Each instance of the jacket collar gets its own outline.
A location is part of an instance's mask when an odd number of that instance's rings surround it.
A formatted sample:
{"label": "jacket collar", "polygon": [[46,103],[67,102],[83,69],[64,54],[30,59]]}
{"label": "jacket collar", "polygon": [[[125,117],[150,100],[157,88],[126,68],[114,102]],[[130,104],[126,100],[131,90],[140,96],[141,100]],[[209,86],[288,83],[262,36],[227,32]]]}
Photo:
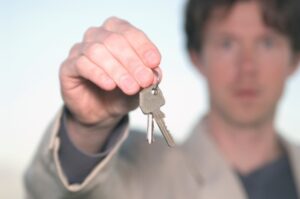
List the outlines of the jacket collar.
{"label": "jacket collar", "polygon": [[218,150],[217,147],[211,137],[208,133],[206,118],[203,118],[194,129],[191,135],[188,139],[183,145],[183,154],[189,168],[195,178],[199,183],[201,187],[201,195],[205,198],[221,198],[242,199],[246,199],[246,195],[242,185],[239,180],[238,176],[231,170],[229,165]]}
{"label": "jacket collar", "polygon": [[[223,158],[211,136],[209,136],[206,118],[203,118],[194,129],[191,135],[183,145],[183,154],[189,168],[195,178],[202,187],[202,193],[205,198],[222,198],[241,199],[246,198],[246,194],[242,185],[237,175],[230,167],[229,163]],[[294,143],[289,141],[281,135],[278,135],[281,143],[288,156],[293,175],[298,193],[300,195],[300,146]]]}

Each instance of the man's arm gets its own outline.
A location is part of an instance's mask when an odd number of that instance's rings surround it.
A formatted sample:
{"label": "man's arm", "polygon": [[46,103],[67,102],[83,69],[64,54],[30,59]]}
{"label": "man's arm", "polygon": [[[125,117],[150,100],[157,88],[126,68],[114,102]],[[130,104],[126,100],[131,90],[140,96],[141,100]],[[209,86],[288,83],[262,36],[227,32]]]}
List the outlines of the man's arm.
{"label": "man's arm", "polygon": [[[45,134],[34,158],[27,170],[25,175],[26,197],[31,199],[73,198],[76,196],[82,196],[86,194],[93,194],[94,190],[101,199],[101,195],[112,196],[117,193],[111,192],[110,184],[114,183],[115,188],[121,189],[126,192],[123,188],[125,183],[130,183],[129,179],[124,179],[122,160],[118,160],[116,154],[122,144],[128,136],[128,128],[127,124],[121,137],[115,144],[107,155],[97,164],[94,167],[81,183],[70,183],[62,167],[62,164],[59,157],[59,151],[61,148],[61,139],[59,135],[59,132],[61,124],[62,111],[60,111],[48,128]],[[93,189],[96,187],[103,187],[100,189]],[[114,166],[118,161],[119,166]],[[105,187],[108,188],[101,189]]]}
{"label": "man's arm", "polygon": [[[102,26],[89,28],[86,32],[82,41],[73,46],[67,58],[60,67],[60,81],[62,97],[65,105],[69,111],[69,115],[66,120],[66,130],[71,141],[82,153],[95,154],[101,150],[113,130],[123,117],[138,106],[138,94],[140,90],[157,82],[153,70],[160,72],[158,66],[160,62],[160,53],[156,47],[143,32],[124,20],[113,17],[105,21]],[[76,192],[76,195],[92,195],[97,190],[100,198],[112,198],[117,192],[112,190],[112,184],[116,185],[115,189],[123,189],[126,194],[126,187],[118,187],[124,181],[124,173],[122,169],[128,164],[114,158],[116,153],[128,135],[128,128],[112,148],[110,152],[93,168],[88,176],[80,184],[70,184],[63,170],[60,160],[59,151],[64,148],[58,133],[61,125],[61,112],[47,130],[33,161],[26,175],[26,182],[28,193],[34,198],[69,198]],[[128,176],[124,184],[129,184],[131,176],[129,172],[131,167],[127,167],[126,171]],[[98,185],[100,189],[92,189]]]}
{"label": "man's arm", "polygon": [[69,133],[66,128],[66,120],[68,116],[68,111],[69,110],[65,109],[62,117],[61,124],[59,130],[59,135],[61,142],[61,146],[59,152],[59,159],[61,163],[64,172],[70,184],[82,183],[84,180],[90,173],[100,162],[102,160],[109,154],[117,143],[121,138],[125,132],[125,130],[128,125],[128,116],[124,117],[111,132],[100,150],[95,153],[87,153],[80,150],[74,145],[70,139],[68,133]]}

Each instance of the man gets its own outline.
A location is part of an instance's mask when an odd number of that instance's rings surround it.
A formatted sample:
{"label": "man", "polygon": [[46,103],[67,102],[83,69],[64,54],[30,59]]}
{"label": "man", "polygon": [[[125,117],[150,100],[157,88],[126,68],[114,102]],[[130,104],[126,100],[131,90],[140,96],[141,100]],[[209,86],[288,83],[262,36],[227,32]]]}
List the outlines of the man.
{"label": "man", "polygon": [[158,66],[161,57],[157,48],[144,33],[125,21],[117,18],[110,18],[101,27],[88,29],[82,42],[72,48],[68,57],[61,67],[60,74],[61,90],[66,107],[58,115],[50,126],[26,175],[27,197],[32,198],[159,198],[205,198],[209,199],[224,198],[287,198],[291,199],[300,197],[300,148],[282,138],[278,135],[274,126],[274,119],[277,105],[289,76],[295,72],[299,60],[300,40],[300,2],[296,0],[281,1],[277,0],[250,1],[202,0],[190,0],[187,7],[186,22],[187,44],[192,62],[206,79],[208,84],[210,97],[210,108],[206,117],[201,120],[186,143],[171,150],[159,139],[152,145],[146,145],[144,135],[128,131],[128,112],[138,107],[137,95],[141,89],[157,83],[154,70],[161,72]]}

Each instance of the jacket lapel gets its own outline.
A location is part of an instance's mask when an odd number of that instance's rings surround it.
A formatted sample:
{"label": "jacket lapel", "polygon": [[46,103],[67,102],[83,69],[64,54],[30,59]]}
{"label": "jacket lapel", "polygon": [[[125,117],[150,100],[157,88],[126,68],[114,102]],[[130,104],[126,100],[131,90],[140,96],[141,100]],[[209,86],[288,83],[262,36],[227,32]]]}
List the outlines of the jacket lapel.
{"label": "jacket lapel", "polygon": [[214,142],[208,133],[206,123],[204,118],[196,127],[193,131],[189,139],[184,143],[183,148],[184,158],[186,159],[187,165],[198,183],[200,187],[200,192],[201,198],[216,199],[220,198],[241,199],[245,199],[246,195],[237,175],[230,168],[228,164],[222,156],[218,150]]}
{"label": "jacket lapel", "polygon": [[286,151],[290,162],[290,164],[295,182],[296,187],[298,195],[300,196],[300,147],[294,143],[290,142],[286,139],[282,137],[280,137],[284,148],[285,148]]}

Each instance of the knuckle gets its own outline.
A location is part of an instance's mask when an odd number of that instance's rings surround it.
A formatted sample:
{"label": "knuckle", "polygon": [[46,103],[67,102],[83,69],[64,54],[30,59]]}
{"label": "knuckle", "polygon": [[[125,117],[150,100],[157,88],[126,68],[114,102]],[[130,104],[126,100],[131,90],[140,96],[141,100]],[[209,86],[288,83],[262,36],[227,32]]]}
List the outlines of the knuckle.
{"label": "knuckle", "polygon": [[108,20],[107,18],[103,24],[103,26],[109,29],[112,27],[113,27],[120,22],[120,19],[118,17],[112,16],[113,17],[109,17]]}
{"label": "knuckle", "polygon": [[65,71],[67,67],[70,63],[71,62],[67,59],[63,61],[60,66],[59,71],[59,75],[61,76]]}
{"label": "knuckle", "polygon": [[116,33],[111,33],[104,39],[103,43],[107,45],[111,45],[115,43],[119,43],[123,41],[123,38],[120,34]]}
{"label": "knuckle", "polygon": [[102,74],[100,70],[93,69],[92,71],[92,68],[89,72],[89,73],[91,77],[91,79],[97,80],[98,78],[99,80],[99,76],[100,78]]}
{"label": "knuckle", "polygon": [[125,64],[134,70],[135,70],[141,67],[141,62],[138,60],[134,58],[130,57],[129,56],[125,62]]}
{"label": "knuckle", "polygon": [[86,67],[88,68],[84,68],[86,76],[87,76],[87,78],[93,81],[97,81],[97,79],[99,76],[99,71],[95,69],[97,68],[92,67]]}
{"label": "knuckle", "polygon": [[98,70],[94,70],[92,71],[91,72],[91,79],[93,79],[97,85],[101,87],[102,89],[109,90],[113,89],[113,86],[114,86],[107,75],[102,72],[103,71]]}
{"label": "knuckle", "polygon": [[85,64],[85,57],[84,56],[80,56],[75,62],[75,66],[78,71],[82,71]]}
{"label": "knuckle", "polygon": [[92,59],[94,59],[100,56],[103,52],[104,48],[102,44],[98,43],[95,43],[91,44],[88,48],[86,52],[86,55]]}
{"label": "knuckle", "polygon": [[123,28],[123,34],[127,36],[133,37],[140,40],[140,39],[144,39],[145,38],[145,34],[140,30],[131,26],[127,26]]}
{"label": "knuckle", "polygon": [[86,32],[84,34],[84,40],[88,40],[91,39],[97,30],[97,28],[95,27],[92,27],[88,28]]}
{"label": "knuckle", "polygon": [[141,53],[143,53],[149,50],[153,50],[156,49],[156,48],[148,38],[146,34],[142,31],[138,29],[130,27],[129,27],[125,30],[124,34],[126,37],[127,38],[132,38],[129,40],[132,40],[133,39],[135,44],[136,50]]}
{"label": "knuckle", "polygon": [[76,60],[76,62],[75,66],[79,74],[84,77],[88,79],[89,79],[93,76],[95,71],[94,72],[94,67],[89,66],[87,62],[86,57],[82,56],[80,57]]}
{"label": "knuckle", "polygon": [[111,16],[113,17],[109,17],[103,24],[103,27],[108,30],[115,30],[116,28],[118,29],[123,26],[131,26],[128,21],[127,21],[123,19],[117,18],[119,17]]}
{"label": "knuckle", "polygon": [[143,42],[139,43],[137,47],[137,51],[142,54],[143,54],[149,51],[153,51],[155,49],[151,43],[147,42],[145,42],[141,43]]}
{"label": "knuckle", "polygon": [[114,22],[112,21],[117,22],[120,20],[119,18],[115,16],[112,16],[110,17],[105,21],[110,22]]}
{"label": "knuckle", "polygon": [[76,61],[76,65],[83,65],[85,62],[85,57],[84,56],[80,56]]}
{"label": "knuckle", "polygon": [[76,54],[76,52],[78,52],[79,47],[80,49],[81,43],[75,43],[71,48],[69,52],[69,56],[72,56]]}
{"label": "knuckle", "polygon": [[72,58],[72,59],[69,58],[65,60],[61,63],[60,68],[62,70],[68,70],[72,68],[74,64],[74,60],[76,60]]}

